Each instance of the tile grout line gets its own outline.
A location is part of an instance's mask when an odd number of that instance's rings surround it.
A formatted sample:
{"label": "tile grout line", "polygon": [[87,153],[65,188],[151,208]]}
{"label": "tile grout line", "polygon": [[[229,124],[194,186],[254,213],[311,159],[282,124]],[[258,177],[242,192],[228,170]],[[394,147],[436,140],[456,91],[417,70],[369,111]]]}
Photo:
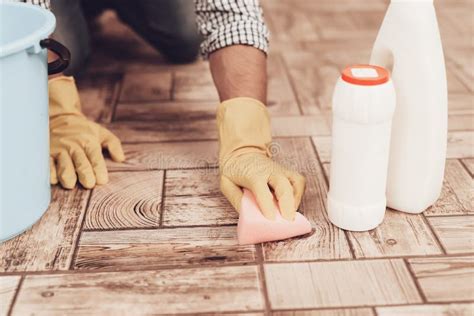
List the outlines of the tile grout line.
{"label": "tile grout line", "polygon": [[[141,268],[126,267],[125,269],[110,268],[100,269],[85,269],[63,270],[52,270],[32,271],[10,272],[0,273],[0,277],[11,276],[49,275],[61,275],[84,274],[95,274],[126,272],[151,272],[160,270],[182,270],[202,268],[202,267],[209,268],[234,267],[249,266],[253,265],[257,266],[259,265],[255,262],[250,261],[245,263],[240,262],[211,264],[204,264],[176,265],[148,266]],[[401,260],[422,259],[445,258],[464,258],[473,256],[473,254],[459,254],[453,255],[424,256],[404,258],[398,257],[386,258],[352,259],[327,260],[319,261],[280,261],[282,262],[269,261],[264,264],[271,265],[291,264],[310,263],[314,263],[319,264],[326,263],[346,262],[369,261],[385,261],[401,259]]]}
{"label": "tile grout line", "polygon": [[424,214],[425,213],[422,213],[420,214],[423,221],[433,236],[435,241],[442,252],[442,254],[446,255],[447,253],[447,251],[444,246],[435,230],[431,225],[431,224]]}
{"label": "tile grout line", "polygon": [[304,116],[304,112],[302,108],[301,101],[298,95],[297,91],[296,86],[291,75],[289,71],[288,66],[281,53],[277,53],[278,57],[278,59],[282,65],[283,66],[283,70],[290,85],[291,90],[296,102],[300,115]]}
{"label": "tile grout line", "polygon": [[[315,155],[322,173],[328,192],[329,190],[329,179],[325,171],[324,166],[317,150],[315,142],[312,139],[312,137],[308,137],[313,149],[313,151]],[[349,235],[349,231],[345,230],[343,230],[344,235],[349,247],[350,252],[352,257],[352,259],[357,259],[357,257],[355,253],[355,249],[351,239],[350,239]],[[337,229],[341,229],[335,226],[333,226]],[[333,224],[329,222],[329,225],[333,225]],[[327,208],[325,211],[327,212]],[[326,198],[328,197],[323,197]]]}
{"label": "tile grout line", "polygon": [[25,278],[25,277],[26,276],[22,275],[16,288],[16,290],[10,305],[8,309],[6,314],[7,316],[11,316],[15,305]]}
{"label": "tile grout line", "polygon": [[[70,274],[74,274],[105,273],[109,273],[125,271],[130,272],[140,272],[155,271],[159,268],[160,270],[179,269],[190,269],[202,267],[210,267],[217,268],[221,267],[242,266],[242,262],[234,262],[232,263],[200,264],[180,265],[182,266],[170,265],[165,265],[153,267],[137,268],[132,268],[128,267],[121,270],[115,268],[95,269],[97,270],[89,269],[59,270],[53,270],[10,272],[1,272],[0,277],[6,276],[25,275],[47,275]],[[354,258],[335,259],[313,260],[289,261],[291,260],[279,261],[265,261],[265,264],[270,265],[286,264],[309,263],[316,263],[320,264],[325,263],[346,262],[369,261],[383,261],[399,259],[403,260],[418,259],[450,258],[465,258],[474,256],[474,253],[464,253],[460,254],[450,254],[446,255],[442,254],[434,255],[403,256],[399,257],[382,257]],[[248,262],[243,265],[252,265],[252,262]]]}
{"label": "tile grout line", "polygon": [[169,100],[172,101],[176,101],[175,99],[176,81],[176,75],[175,71],[171,71],[171,87],[169,93]]}
{"label": "tile grout line", "polygon": [[80,224],[79,225],[79,229],[77,238],[75,242],[70,264],[68,270],[74,270],[74,266],[76,261],[76,258],[78,254],[80,242],[81,236],[82,238],[83,229],[86,219],[87,213],[88,213],[93,194],[95,190],[93,188],[90,193],[86,204],[82,220]]}
{"label": "tile grout line", "polygon": [[[146,141],[122,141],[122,145],[154,145],[176,143],[194,143],[198,142],[217,143],[218,139],[217,136],[214,138],[200,138],[194,139],[190,138],[182,139],[177,139]],[[321,133],[304,133],[302,136],[299,132],[297,135],[290,135],[284,136],[282,135],[278,136],[274,136],[273,140],[286,139],[302,139],[310,137],[327,137],[331,136],[329,133],[323,132]],[[299,115],[298,118],[305,117],[309,117],[304,115]],[[143,121],[135,121],[135,123],[143,123]]]}
{"label": "tile grout line", "polygon": [[267,287],[264,267],[264,263],[263,244],[261,243],[256,245],[255,244],[257,264],[260,282],[262,289],[261,289],[264,300],[265,308],[265,315],[268,316],[272,315],[271,310],[271,305],[270,301]]}
{"label": "tile grout line", "polygon": [[402,259],[413,281],[422,300],[421,304],[425,304],[428,302],[425,294],[423,291],[418,279],[410,264],[406,258],[404,258]]}
{"label": "tile grout line", "polygon": [[161,229],[159,230],[178,229],[182,229],[203,228],[207,228],[230,227],[236,227],[238,223],[231,223],[227,224],[221,224],[187,225],[165,226],[156,227],[156,226],[133,227],[127,227],[105,228],[97,228],[83,229],[84,232],[103,232],[124,231],[132,231],[143,230],[147,231],[150,230],[154,230]]}
{"label": "tile grout line", "polygon": [[378,316],[378,313],[375,306],[372,306],[371,309],[374,316]]}
{"label": "tile grout line", "polygon": [[474,177],[474,176],[469,169],[463,160],[464,159],[471,159],[467,157],[465,158],[458,158],[458,160],[463,167],[466,171],[471,177]]}
{"label": "tile grout line", "polygon": [[118,106],[120,102],[120,97],[122,92],[124,76],[123,72],[118,75],[118,79],[113,92],[111,99],[111,112],[110,121],[107,123],[111,123],[115,121],[116,111]]}
{"label": "tile grout line", "polygon": [[159,219],[159,227],[162,228],[163,226],[164,216],[165,206],[164,208],[165,200],[165,188],[166,182],[167,170],[163,170],[162,190],[161,195],[160,216]]}

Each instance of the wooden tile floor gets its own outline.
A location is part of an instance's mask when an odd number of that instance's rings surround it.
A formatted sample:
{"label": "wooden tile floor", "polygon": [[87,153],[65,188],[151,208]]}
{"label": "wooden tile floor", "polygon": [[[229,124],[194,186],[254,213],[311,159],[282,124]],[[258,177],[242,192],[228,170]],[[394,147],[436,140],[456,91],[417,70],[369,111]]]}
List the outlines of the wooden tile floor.
{"label": "wooden tile floor", "polygon": [[[95,31],[94,53],[84,75],[79,80],[83,107],[89,117],[108,126],[122,139],[128,160],[123,164],[109,162],[110,184],[88,191],[79,188],[69,191],[54,187],[51,206],[41,220],[24,234],[0,245],[0,315],[116,315],[224,313],[232,315],[474,315],[474,210],[473,206],[474,138],[474,10],[471,0],[437,1],[436,5],[444,44],[449,83],[449,140],[444,187],[439,201],[422,215],[410,215],[388,210],[384,223],[374,231],[358,233],[345,232],[330,224],[326,214],[327,172],[330,161],[330,98],[339,70],[346,64],[367,62],[371,47],[388,2],[381,0],[356,1],[352,0],[265,0],[263,4],[268,23],[273,33],[272,50],[269,56],[269,108],[273,118],[276,159],[303,172],[308,182],[301,210],[310,220],[316,232],[308,237],[252,246],[238,246],[236,239],[236,214],[218,190],[216,153],[217,147],[214,119],[217,97],[206,63],[201,61],[188,65],[169,65],[151,48],[115,19],[110,12],[101,18],[101,31]],[[110,46],[121,52],[110,52]]]}

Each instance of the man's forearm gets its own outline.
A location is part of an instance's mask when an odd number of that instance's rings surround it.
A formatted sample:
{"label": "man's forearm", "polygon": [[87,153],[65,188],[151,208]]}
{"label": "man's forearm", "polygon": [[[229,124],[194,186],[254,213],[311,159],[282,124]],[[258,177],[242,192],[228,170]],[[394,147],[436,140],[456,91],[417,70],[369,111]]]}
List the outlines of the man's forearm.
{"label": "man's forearm", "polygon": [[267,90],[267,82],[266,55],[260,50],[251,46],[239,45],[233,45],[218,50],[210,54],[209,58],[212,75],[216,87],[221,101],[223,101],[237,97],[248,97],[256,99],[266,104]]}

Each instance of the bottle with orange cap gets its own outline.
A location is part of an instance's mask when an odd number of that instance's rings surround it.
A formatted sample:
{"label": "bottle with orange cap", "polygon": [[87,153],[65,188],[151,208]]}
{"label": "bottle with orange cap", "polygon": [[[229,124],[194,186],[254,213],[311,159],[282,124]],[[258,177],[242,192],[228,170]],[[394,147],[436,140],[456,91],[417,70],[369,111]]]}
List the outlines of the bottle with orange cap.
{"label": "bottle with orange cap", "polygon": [[330,176],[330,186],[328,196],[328,215],[331,222],[344,229],[355,231],[363,231],[372,229],[381,223],[384,217],[386,206],[386,198],[385,193],[389,156],[392,119],[396,101],[395,90],[387,70],[381,67],[370,65],[354,65],[344,69],[341,76],[338,80],[333,94],[332,111],[333,118],[332,127],[332,146]]}
{"label": "bottle with orange cap", "polygon": [[392,69],[392,79],[396,90],[397,102],[393,120],[387,187],[387,203],[390,208],[410,213],[421,213],[438,199],[442,188],[447,144],[447,86],[444,57],[433,0],[391,0],[390,4],[374,45],[370,63]]}

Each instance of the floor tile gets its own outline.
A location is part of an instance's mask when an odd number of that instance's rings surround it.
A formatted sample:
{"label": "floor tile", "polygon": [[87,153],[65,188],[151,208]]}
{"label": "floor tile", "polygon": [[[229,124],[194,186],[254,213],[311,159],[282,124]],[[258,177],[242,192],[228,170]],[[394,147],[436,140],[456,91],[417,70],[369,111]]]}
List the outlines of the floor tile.
{"label": "floor tile", "polygon": [[255,262],[255,246],[239,246],[237,240],[236,227],[200,227],[167,229],[133,230],[98,232],[86,232],[82,234],[74,269],[155,269],[162,266],[175,267],[189,265],[216,265],[226,263],[238,263],[243,264]]}
{"label": "floor tile", "polygon": [[447,159],[445,169],[445,174],[442,191],[440,196],[436,203],[423,213],[427,216],[461,215],[468,214],[474,214],[474,210],[472,206],[474,203],[474,181],[459,160]]}
{"label": "floor tile", "polygon": [[474,158],[465,158],[467,159],[462,159],[463,164],[465,165],[472,177],[474,174]]}
{"label": "floor tile", "polygon": [[332,137],[330,136],[315,136],[311,138],[315,147],[319,158],[322,163],[329,163],[331,160],[331,148]]}
{"label": "floor tile", "polygon": [[470,158],[474,157],[474,131],[459,131],[457,132],[449,132],[448,137],[447,158]]}
{"label": "floor tile", "polygon": [[270,53],[267,60],[268,88],[267,108],[272,115],[283,116],[300,115],[300,110],[289,79],[286,72],[285,66],[280,55],[276,54]]}
{"label": "floor tile", "polygon": [[474,216],[456,216],[454,217],[431,217],[427,219],[439,238],[443,246],[449,254],[464,253],[474,253]]}
{"label": "floor tile", "polygon": [[257,311],[263,309],[263,301],[258,280],[257,269],[254,265],[242,267],[229,267],[190,269],[179,269],[156,271],[139,271],[123,273],[119,272],[105,273],[83,273],[27,276],[25,279],[12,315],[23,315],[33,310],[39,315],[62,315],[66,311],[75,311],[86,315],[121,314],[125,311],[133,310],[133,315],[147,315],[159,312],[164,314],[179,313],[197,313],[235,311]]}
{"label": "floor tile", "polygon": [[179,121],[202,120],[211,120],[215,118],[216,114],[217,105],[215,102],[203,101],[190,101],[186,102],[180,101],[163,102],[157,101],[152,102],[128,103],[122,103],[118,104],[115,114],[115,121],[129,121],[152,122],[156,123],[160,121],[171,122]]}
{"label": "floor tile", "polygon": [[106,185],[99,186],[94,189],[85,218],[84,230],[97,229],[115,229],[134,228],[159,227],[160,223],[162,196],[163,171],[150,171],[148,172],[115,172],[109,174],[109,183]]}
{"label": "floor tile", "polygon": [[409,263],[425,295],[428,302],[450,302],[474,300],[474,256],[467,256],[465,257],[444,257],[422,258],[410,259]]}
{"label": "floor tile", "polygon": [[7,313],[12,303],[13,299],[18,287],[20,280],[20,276],[0,276],[0,316],[7,316]]}
{"label": "floor tile", "polygon": [[367,232],[349,232],[348,235],[357,258],[372,257],[391,257],[417,255],[442,254],[442,252],[429,228],[421,215],[408,214],[396,211],[387,210],[382,224],[375,229]]}
{"label": "floor tile", "polygon": [[334,307],[394,304],[421,303],[421,299],[406,267],[405,263],[399,259],[391,260],[347,261],[308,263],[265,264],[265,275],[272,309],[317,308]]}
{"label": "floor tile", "polygon": [[[124,143],[137,142],[152,142],[177,141],[218,140],[218,134],[215,119],[169,121],[134,121],[136,122],[123,121],[115,122],[106,126]],[[330,131],[328,125],[324,116],[318,115],[312,116],[294,116],[272,117],[272,133],[274,137],[294,137],[320,135],[329,135]]]}
{"label": "floor tile", "polygon": [[163,101],[171,99],[172,82],[173,80],[171,71],[165,71],[153,72],[127,72],[124,76],[120,95],[119,102],[133,102],[156,101]]}
{"label": "floor tile", "polygon": [[113,113],[113,108],[116,102],[117,102],[120,86],[121,75],[117,74],[98,74],[98,75],[77,80],[77,84],[81,102],[81,109],[83,112],[89,119],[106,123],[111,121]]}
{"label": "floor tile", "polygon": [[425,316],[446,316],[450,315],[463,316],[468,316],[473,315],[474,311],[474,304],[473,303],[469,304],[446,304],[440,305],[436,304],[424,305],[400,306],[392,307],[377,307],[376,310],[378,316],[411,316],[416,315]]}
{"label": "floor tile", "polygon": [[351,258],[351,253],[344,232],[331,224],[327,218],[326,209],[326,203],[327,187],[321,167],[316,157],[310,139],[286,139],[280,143],[279,153],[275,155],[276,160],[289,167],[302,173],[306,176],[306,188],[300,208],[300,212],[306,216],[313,226],[313,233],[308,236],[303,236],[279,242],[272,242],[264,244],[264,259],[270,261],[292,261],[345,258]]}
{"label": "floor tile", "polygon": [[278,316],[371,316],[375,315],[372,310],[373,309],[367,308],[355,308],[351,309],[340,309],[318,310],[313,310],[291,311],[277,312],[273,312],[273,315]]}
{"label": "floor tile", "polygon": [[52,200],[48,209],[41,219],[28,230],[22,234],[12,239],[0,244],[0,272],[31,271],[37,271],[68,270],[72,258],[75,245],[83,218],[87,202],[90,192],[82,189],[65,190],[54,187],[52,193]]}
{"label": "floor tile", "polygon": [[107,164],[109,171],[143,171],[161,169],[186,169],[216,167],[217,163],[217,155],[218,149],[216,141],[188,141],[190,142],[161,143],[126,144],[123,146],[126,158],[125,163],[118,163],[108,160]]}
{"label": "floor tile", "polygon": [[179,170],[166,171],[165,198],[163,221],[163,226],[181,226],[210,225],[237,224],[238,215],[231,205],[221,193],[219,187],[219,183],[218,168],[213,169]]}
{"label": "floor tile", "polygon": [[219,99],[210,71],[204,68],[202,71],[196,71],[192,72],[186,71],[175,71],[173,98],[174,100],[183,101],[198,101],[202,100],[211,101],[216,104],[218,103]]}
{"label": "floor tile", "polygon": [[448,118],[448,129],[451,131],[470,131],[474,130],[474,115],[472,114],[461,114],[457,115],[453,114],[450,114]]}

